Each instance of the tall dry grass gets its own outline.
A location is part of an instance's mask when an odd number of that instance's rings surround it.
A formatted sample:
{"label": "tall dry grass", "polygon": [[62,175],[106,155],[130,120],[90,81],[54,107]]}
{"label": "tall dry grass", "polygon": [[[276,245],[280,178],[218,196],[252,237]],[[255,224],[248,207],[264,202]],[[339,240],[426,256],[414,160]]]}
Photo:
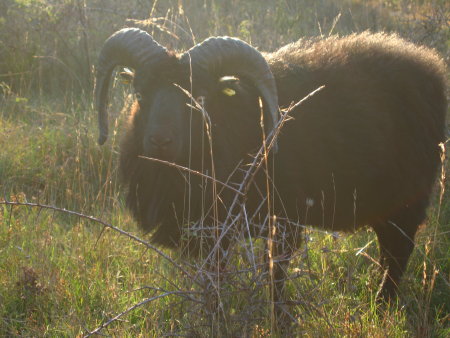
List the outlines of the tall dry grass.
{"label": "tall dry grass", "polygon": [[[448,6],[445,1],[258,1],[110,1],[68,0],[46,1],[7,1],[0,6],[0,28],[0,145],[0,221],[0,336],[71,336],[98,333],[121,336],[180,335],[205,336],[269,336],[274,329],[270,269],[266,268],[271,239],[262,235],[249,241],[247,227],[250,220],[238,195],[226,223],[198,231],[192,226],[186,236],[220,237],[226,231],[234,244],[224,253],[218,246],[198,260],[193,260],[178,252],[162,251],[152,246],[136,228],[124,205],[117,177],[117,152],[128,99],[129,87],[114,82],[115,100],[112,105],[114,132],[108,147],[99,148],[96,144],[96,118],[91,99],[93,67],[101,42],[114,31],[126,25],[141,27],[152,33],[161,43],[176,49],[187,48],[211,35],[229,35],[241,37],[264,50],[271,50],[305,35],[324,35],[366,30],[394,30],[410,39],[438,48],[448,60]],[[293,324],[291,335],[336,336],[447,336],[450,330],[449,249],[450,204],[445,181],[429,213],[428,226],[418,234],[416,247],[402,286],[402,302],[379,310],[374,300],[379,278],[377,243],[370,229],[349,235],[336,234],[298,225],[305,242],[291,263],[284,307]],[[266,165],[263,148],[257,161],[246,169],[250,180],[256,167]],[[274,225],[269,217],[261,227]],[[240,224],[242,231],[235,231],[234,224]]]}

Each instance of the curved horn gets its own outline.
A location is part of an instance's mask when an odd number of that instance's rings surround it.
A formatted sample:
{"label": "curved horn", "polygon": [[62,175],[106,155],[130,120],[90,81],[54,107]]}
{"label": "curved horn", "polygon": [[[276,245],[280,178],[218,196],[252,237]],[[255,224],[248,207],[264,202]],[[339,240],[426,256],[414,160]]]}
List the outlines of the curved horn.
{"label": "curved horn", "polygon": [[98,141],[100,145],[104,144],[108,136],[108,115],[107,110],[109,85],[112,72],[115,66],[119,65],[131,67],[137,72],[144,69],[147,71],[162,58],[168,55],[167,49],[159,44],[145,31],[135,28],[124,28],[111,35],[105,42],[100,53],[99,58],[96,75],[95,97],[99,121],[98,119],[100,133]]}
{"label": "curved horn", "polygon": [[[207,39],[184,53],[182,57],[183,62],[192,64],[192,71],[194,75],[198,70],[219,76],[236,74],[246,77],[252,81],[261,94],[267,106],[264,114],[266,134],[269,134],[273,129],[278,121],[279,115],[277,90],[274,77],[267,62],[261,53],[253,47],[245,42],[236,38],[224,37],[215,37]],[[276,143],[274,143],[273,150],[277,149]]]}

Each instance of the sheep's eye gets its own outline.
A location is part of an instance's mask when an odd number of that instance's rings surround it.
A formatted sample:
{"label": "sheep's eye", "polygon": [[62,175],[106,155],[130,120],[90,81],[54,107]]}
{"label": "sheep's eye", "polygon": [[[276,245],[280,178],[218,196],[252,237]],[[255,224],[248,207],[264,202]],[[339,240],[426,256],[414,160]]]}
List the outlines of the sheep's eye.
{"label": "sheep's eye", "polygon": [[205,100],[206,100],[205,96],[198,96],[196,99],[196,100],[200,105],[204,106],[205,104]]}
{"label": "sheep's eye", "polygon": [[126,68],[124,68],[122,72],[119,73],[120,77],[120,79],[122,83],[127,85],[132,83],[134,79],[134,74],[130,69]]}
{"label": "sheep's eye", "polygon": [[142,95],[138,92],[136,92],[135,95],[137,100],[140,101],[142,100]]}

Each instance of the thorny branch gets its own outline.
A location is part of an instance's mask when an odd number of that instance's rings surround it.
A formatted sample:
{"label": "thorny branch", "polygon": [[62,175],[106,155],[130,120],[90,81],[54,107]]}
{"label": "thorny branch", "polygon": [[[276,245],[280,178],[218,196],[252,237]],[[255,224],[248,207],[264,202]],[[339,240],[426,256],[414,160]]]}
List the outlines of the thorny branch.
{"label": "thorny branch", "polygon": [[[245,196],[252,183],[254,178],[264,161],[265,157],[275,143],[284,124],[289,120],[291,111],[298,107],[307,100],[320,91],[325,88],[325,86],[321,86],[287,109],[281,117],[274,129],[268,136],[266,140],[255,156],[253,161],[250,165],[248,170],[247,170],[244,178],[240,184],[238,190]],[[235,223],[236,223],[241,216],[243,204],[240,201],[241,194],[237,194],[234,199],[229,209],[228,215],[223,223],[225,226],[218,239],[208,256],[204,261],[206,264],[218,249],[222,241]],[[233,211],[239,206],[239,211],[232,221]],[[200,106],[201,110],[205,108]],[[204,268],[203,264],[202,268]]]}

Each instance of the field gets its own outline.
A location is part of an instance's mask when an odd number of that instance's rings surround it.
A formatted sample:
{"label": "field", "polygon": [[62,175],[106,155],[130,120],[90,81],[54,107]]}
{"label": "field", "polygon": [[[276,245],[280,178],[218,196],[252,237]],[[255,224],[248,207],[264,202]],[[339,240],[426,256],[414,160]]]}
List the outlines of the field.
{"label": "field", "polygon": [[[193,260],[178,252],[153,247],[139,230],[126,208],[118,177],[118,148],[131,98],[129,86],[118,81],[114,83],[115,98],[111,106],[114,129],[107,145],[97,146],[97,116],[93,106],[93,70],[101,44],[112,32],[127,25],[145,29],[164,45],[181,51],[211,35],[237,36],[262,50],[270,51],[304,36],[323,36],[362,31],[393,31],[410,40],[436,48],[449,64],[450,58],[450,6],[447,1],[314,0],[148,1],[54,0],[1,0],[0,5],[0,336],[51,337],[101,335],[126,337],[195,336],[274,336],[270,286],[264,266],[264,240],[248,241],[238,236],[226,272],[208,271],[200,260]],[[375,234],[368,228],[353,234],[327,233],[316,228],[304,227],[304,244],[290,265],[286,305],[293,321],[291,336],[406,337],[450,337],[450,184],[444,178],[450,176],[448,161],[443,158],[443,167],[428,213],[427,224],[417,233],[415,249],[401,286],[401,301],[380,307],[375,300],[381,274],[378,268],[378,248]]]}

